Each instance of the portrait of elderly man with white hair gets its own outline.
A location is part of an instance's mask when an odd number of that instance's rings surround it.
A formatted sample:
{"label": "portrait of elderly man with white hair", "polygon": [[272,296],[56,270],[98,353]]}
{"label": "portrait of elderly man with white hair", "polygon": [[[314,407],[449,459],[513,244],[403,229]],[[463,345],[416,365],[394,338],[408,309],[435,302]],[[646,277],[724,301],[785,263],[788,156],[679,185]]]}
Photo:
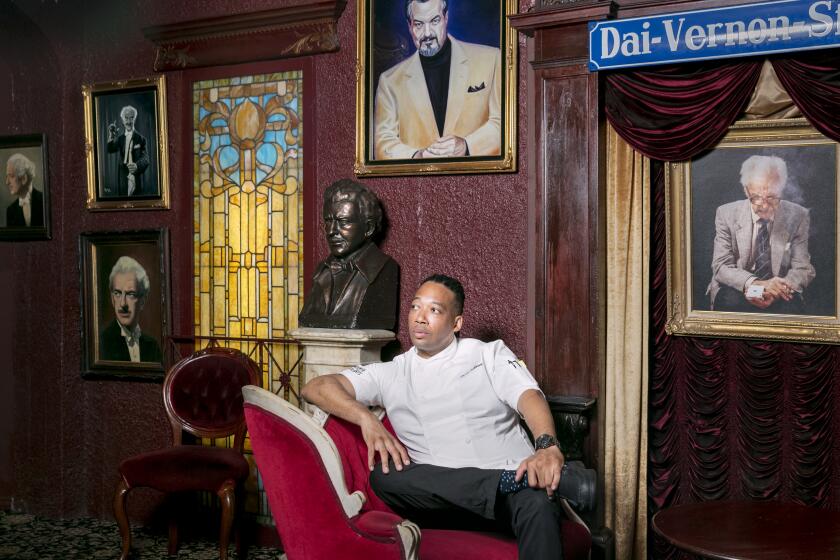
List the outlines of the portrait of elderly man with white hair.
{"label": "portrait of elderly man with white hair", "polygon": [[118,155],[116,184],[112,183],[113,179],[107,180],[104,186],[107,194],[121,196],[137,196],[146,194],[143,182],[144,173],[150,164],[147,149],[147,141],[134,127],[139,112],[135,107],[128,105],[123,107],[120,112],[120,118],[122,122],[122,128],[118,127],[116,121],[108,126],[107,151]]}
{"label": "portrait of elderly man with white hair", "polygon": [[712,262],[712,278],[707,290],[712,310],[719,311],[801,314],[805,312],[805,290],[815,277],[808,246],[810,230],[810,210],[785,198],[785,190],[788,183],[788,170],[785,160],[776,156],[752,155],[741,164],[740,177],[744,198],[718,207],[716,212],[714,246]]}
{"label": "portrait of elderly man with white hair", "polygon": [[34,187],[36,176],[36,164],[22,153],[13,153],[7,161],[5,183],[13,202],[6,209],[6,227],[44,227],[44,197],[42,192]]}
{"label": "portrait of elderly man with white hair", "polygon": [[109,276],[109,294],[115,317],[100,333],[99,355],[102,360],[133,362],[161,362],[162,354],[159,342],[153,337],[143,332],[140,326],[140,316],[145,305],[150,288],[150,281],[145,269],[137,260],[128,256],[121,256],[114,265]]}

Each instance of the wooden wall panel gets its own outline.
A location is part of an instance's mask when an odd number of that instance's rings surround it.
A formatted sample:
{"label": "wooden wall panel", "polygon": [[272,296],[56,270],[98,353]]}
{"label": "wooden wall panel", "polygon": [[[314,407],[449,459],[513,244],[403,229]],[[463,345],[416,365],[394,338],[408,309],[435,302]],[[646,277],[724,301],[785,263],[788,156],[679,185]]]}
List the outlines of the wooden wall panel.
{"label": "wooden wall panel", "polygon": [[598,169],[597,80],[581,66],[544,68],[536,72],[538,118],[536,196],[537,217],[536,250],[536,330],[537,377],[547,392],[554,394],[597,396],[601,338],[599,331],[602,320],[600,278],[602,243],[598,213],[599,202]]}

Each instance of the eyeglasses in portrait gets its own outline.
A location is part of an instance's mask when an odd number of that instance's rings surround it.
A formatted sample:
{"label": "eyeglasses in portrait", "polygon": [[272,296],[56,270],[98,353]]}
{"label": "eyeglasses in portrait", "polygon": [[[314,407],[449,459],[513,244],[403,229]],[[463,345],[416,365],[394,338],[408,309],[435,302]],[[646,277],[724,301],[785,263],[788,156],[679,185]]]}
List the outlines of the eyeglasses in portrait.
{"label": "eyeglasses in portrait", "polygon": [[163,76],[151,78],[83,86],[86,137],[88,194],[87,207],[92,210],[144,209],[160,209],[169,207],[167,129],[165,101],[165,82]]}
{"label": "eyeglasses in portrait", "polygon": [[840,150],[837,143],[821,135],[802,118],[782,121],[744,121],[736,124],[718,146],[688,162],[670,163],[668,172],[669,312],[668,329],[675,334],[742,337],[820,342],[840,342],[840,321],[838,317],[838,165]]}
{"label": "eyeglasses in portrait", "polygon": [[360,65],[357,77],[357,153],[355,171],[357,175],[389,175],[506,172],[516,171],[517,39],[506,17],[518,11],[516,0],[360,0],[358,8],[357,43]]}
{"label": "eyeglasses in portrait", "polygon": [[147,231],[83,233],[80,237],[80,245],[82,280],[82,376],[159,380],[164,376],[164,343],[169,327],[168,287],[169,269],[168,235],[166,230],[147,230]]}
{"label": "eyeglasses in portrait", "polygon": [[0,240],[12,241],[46,239],[50,239],[50,216],[47,145],[45,134],[25,134],[27,135],[0,136],[0,166],[5,171],[4,188],[0,188]]}

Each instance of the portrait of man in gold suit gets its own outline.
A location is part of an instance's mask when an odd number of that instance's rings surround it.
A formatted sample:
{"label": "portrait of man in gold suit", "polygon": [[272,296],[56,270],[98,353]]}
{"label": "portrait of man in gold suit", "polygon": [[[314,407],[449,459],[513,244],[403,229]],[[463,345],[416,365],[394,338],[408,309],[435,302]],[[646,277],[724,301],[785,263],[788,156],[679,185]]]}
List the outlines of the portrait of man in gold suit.
{"label": "portrait of man in gold suit", "polygon": [[[374,103],[373,130],[373,151],[375,160],[443,158],[499,155],[501,151],[501,100],[502,78],[501,50],[496,46],[467,42],[453,36],[449,0],[405,0],[403,14],[414,49],[411,55],[383,71],[378,78]],[[469,23],[476,27],[481,22],[476,20]]]}

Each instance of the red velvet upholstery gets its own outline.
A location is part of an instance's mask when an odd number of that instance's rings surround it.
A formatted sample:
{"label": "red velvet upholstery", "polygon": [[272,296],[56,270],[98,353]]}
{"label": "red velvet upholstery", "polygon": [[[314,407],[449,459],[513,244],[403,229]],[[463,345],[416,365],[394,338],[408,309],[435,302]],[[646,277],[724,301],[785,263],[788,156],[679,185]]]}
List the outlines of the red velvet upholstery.
{"label": "red velvet upholstery", "polygon": [[[166,411],[173,429],[174,446],[137,455],[123,461],[119,467],[120,480],[114,499],[114,507],[122,538],[122,560],[129,556],[131,536],[125,509],[128,491],[137,487],[148,487],[167,493],[202,490],[216,493],[221,498],[222,516],[220,539],[220,559],[227,558],[228,539],[234,515],[236,490],[249,475],[249,465],[242,455],[245,428],[242,389],[246,385],[259,385],[261,381],[260,368],[240,351],[224,348],[212,348],[200,351],[176,363],[169,371],[163,385],[163,397]],[[234,436],[234,449],[181,444],[183,430],[201,438],[217,438]],[[171,524],[169,554],[177,550],[177,526]]]}
{"label": "red velvet upholstery", "polygon": [[243,480],[248,477],[249,467],[241,452],[231,449],[182,445],[141,454],[125,460],[121,463],[119,470],[125,480],[130,482],[131,487],[149,487],[164,492],[193,491],[203,490],[216,492],[228,480]]}
{"label": "red velvet upholstery", "polygon": [[[245,414],[254,454],[281,539],[289,560],[330,558],[365,559],[412,558],[397,530],[400,519],[371,491],[368,480],[367,451],[358,426],[330,416],[322,431],[313,420],[278,397],[265,391],[246,388]],[[419,554],[423,560],[516,560],[518,556],[516,542],[512,537],[499,534],[427,529],[422,531]],[[591,542],[589,531],[583,526],[569,521],[563,523],[564,549],[567,560],[583,560],[587,558]],[[357,513],[348,514],[341,497],[360,492],[366,497],[365,504],[356,504]],[[340,465],[333,466],[343,479],[335,483],[330,480],[329,470],[340,458]],[[284,415],[290,416],[298,424],[294,425]]]}
{"label": "red velvet upholstery", "polygon": [[245,414],[254,455],[282,543],[289,560],[324,559],[332,558],[346,560],[403,559],[403,550],[395,526],[401,519],[392,514],[377,511],[360,514],[351,518],[346,515],[318,451],[310,438],[290,423],[258,406],[246,403]]}
{"label": "red velvet upholstery", "polygon": [[[341,456],[345,482],[349,491],[361,490],[367,498],[362,507],[362,511],[368,511],[373,510],[394,513],[371,489],[369,481],[370,472],[367,466],[367,447],[361,435],[359,427],[344,420],[331,415],[323,427],[333,440]],[[386,418],[386,428],[394,432]]]}
{"label": "red velvet upholstery", "polygon": [[[512,537],[501,534],[425,529],[422,533],[420,553],[423,560],[447,559],[451,558],[485,560],[509,560],[518,558],[516,543]],[[369,499],[362,507],[362,511],[383,511],[393,513],[376,495],[372,490],[369,483],[369,471],[367,467],[367,448],[358,426],[336,417],[330,415],[324,427],[335,443],[342,458],[345,480],[349,491],[361,490]],[[591,546],[591,536],[588,530],[580,524],[568,520],[563,522],[561,529],[563,534],[564,556],[566,560],[588,559]],[[386,416],[383,420],[387,428],[393,433],[393,429]]]}

